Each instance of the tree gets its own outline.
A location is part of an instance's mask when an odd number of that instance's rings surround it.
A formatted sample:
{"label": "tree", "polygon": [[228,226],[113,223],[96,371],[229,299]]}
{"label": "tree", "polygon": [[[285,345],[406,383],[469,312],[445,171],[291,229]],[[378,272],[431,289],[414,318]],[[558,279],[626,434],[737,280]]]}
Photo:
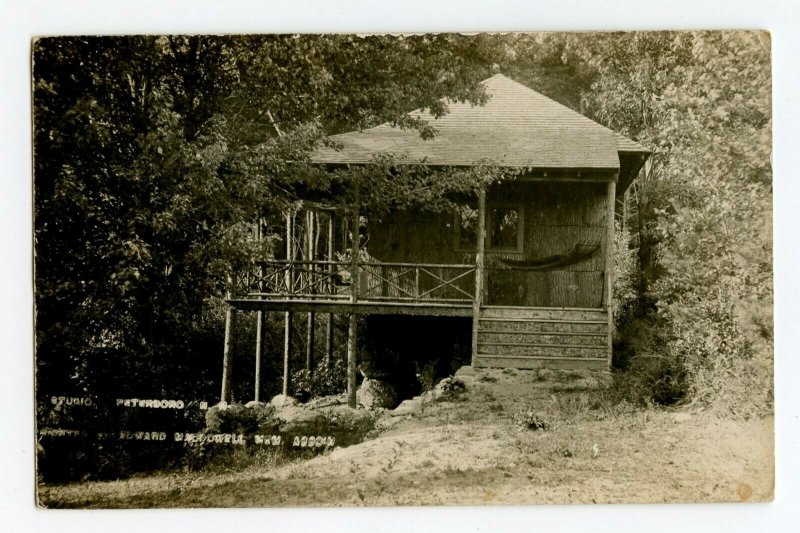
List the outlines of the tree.
{"label": "tree", "polygon": [[477,47],[474,39],[453,35],[390,37],[276,35],[231,37],[175,37],[49,38],[36,41],[34,49],[35,216],[38,392],[43,395],[68,393],[209,394],[216,391],[220,328],[218,298],[224,294],[228,277],[269,252],[269,242],[252,239],[252,222],[259,217],[272,218],[312,189],[324,194],[334,185],[331,177],[308,166],[308,153],[326,134],[391,121],[429,136],[436,132],[424,121],[409,121],[403,113],[412,107],[426,107],[437,117],[447,112],[443,96],[480,103],[484,97],[476,82],[486,76],[491,50]]}

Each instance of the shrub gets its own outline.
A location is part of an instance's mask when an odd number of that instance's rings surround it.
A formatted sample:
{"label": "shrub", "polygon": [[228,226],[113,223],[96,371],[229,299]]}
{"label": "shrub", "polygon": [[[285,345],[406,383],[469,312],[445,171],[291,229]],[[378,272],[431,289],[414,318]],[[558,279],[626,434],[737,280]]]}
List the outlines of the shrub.
{"label": "shrub", "polygon": [[698,302],[688,308],[671,309],[673,319],[670,323],[671,339],[668,348],[671,356],[680,361],[685,371],[686,385],[693,402],[735,416],[750,416],[769,412],[773,401],[772,368],[769,350],[756,351],[752,343],[743,333],[738,323],[733,304],[721,292],[718,297]]}
{"label": "shrub", "polygon": [[330,364],[324,362],[319,366],[312,373],[306,370],[301,370],[294,373],[292,378],[292,382],[294,386],[294,396],[299,400],[304,402],[317,397],[335,395],[340,393],[346,389],[347,372],[346,363],[343,358],[334,358]]}
{"label": "shrub", "polygon": [[672,405],[685,399],[688,391],[684,366],[679,358],[667,348],[670,340],[667,326],[662,318],[654,314],[639,316],[630,313],[617,332],[618,339],[613,344],[613,365],[614,369],[612,385],[607,392],[609,401],[613,403],[625,401],[640,407],[645,407],[653,404],[664,405]]}
{"label": "shrub", "polygon": [[440,381],[436,386],[436,388],[439,392],[438,400],[443,401],[449,401],[454,399],[465,392],[466,392],[466,384],[461,380],[451,376]]}

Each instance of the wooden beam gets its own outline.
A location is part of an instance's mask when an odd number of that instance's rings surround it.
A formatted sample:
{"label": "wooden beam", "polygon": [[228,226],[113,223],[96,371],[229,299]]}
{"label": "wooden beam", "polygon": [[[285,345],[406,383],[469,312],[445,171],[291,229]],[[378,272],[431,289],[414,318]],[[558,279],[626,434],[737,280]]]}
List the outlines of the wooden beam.
{"label": "wooden beam", "polygon": [[[360,240],[359,231],[360,209],[360,190],[356,184],[351,234],[351,304],[357,304],[360,282],[359,263],[359,250]],[[350,313],[349,318],[347,352],[347,388],[348,406],[356,409],[357,365],[357,315]]]}
{"label": "wooden beam", "polygon": [[605,359],[601,358],[553,358],[531,357],[491,356],[481,355],[477,362],[476,368],[502,368],[535,369],[545,368],[550,369],[585,369],[604,370],[607,368]]}
{"label": "wooden beam", "polygon": [[616,182],[612,181],[607,184],[607,209],[606,224],[607,228],[605,258],[605,277],[604,304],[607,310],[608,330],[608,339],[607,343],[608,359],[607,365],[611,370],[612,362],[612,348],[613,318],[613,271],[614,263],[615,219],[615,204]]}
{"label": "wooden beam", "polygon": [[480,312],[482,301],[484,270],[485,241],[486,237],[486,189],[482,187],[478,193],[478,225],[476,251],[475,293],[473,303],[472,316],[473,314],[472,335],[472,366],[474,367],[477,361],[478,351],[478,337]]}
{"label": "wooden beam", "polygon": [[335,313],[365,315],[399,315],[432,316],[473,317],[473,304],[468,302],[454,303],[377,302],[371,301],[361,301],[354,303],[349,300],[267,299],[251,299],[232,299],[227,302],[240,310],[254,311],[261,310],[266,311],[306,313],[312,310],[318,313]]}

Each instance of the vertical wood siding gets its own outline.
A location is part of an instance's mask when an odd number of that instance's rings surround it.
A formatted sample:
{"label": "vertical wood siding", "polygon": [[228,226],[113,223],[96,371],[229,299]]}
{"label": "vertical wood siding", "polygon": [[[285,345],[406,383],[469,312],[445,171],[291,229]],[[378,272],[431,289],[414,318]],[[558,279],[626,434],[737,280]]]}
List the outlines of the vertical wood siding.
{"label": "vertical wood siding", "polygon": [[[518,206],[524,209],[524,244],[522,252],[495,252],[487,248],[486,255],[487,278],[484,303],[488,305],[512,305],[546,307],[577,307],[600,308],[603,300],[606,240],[606,183],[575,183],[519,182],[497,186],[489,191],[487,204],[490,209],[493,205]],[[439,213],[412,211],[396,211],[380,219],[369,219],[367,250],[372,257],[383,262],[456,263],[474,263],[474,253],[455,251],[456,230],[452,213]],[[533,259],[567,253],[577,243],[600,244],[601,248],[589,260],[550,271],[518,270],[504,264],[501,259]]]}

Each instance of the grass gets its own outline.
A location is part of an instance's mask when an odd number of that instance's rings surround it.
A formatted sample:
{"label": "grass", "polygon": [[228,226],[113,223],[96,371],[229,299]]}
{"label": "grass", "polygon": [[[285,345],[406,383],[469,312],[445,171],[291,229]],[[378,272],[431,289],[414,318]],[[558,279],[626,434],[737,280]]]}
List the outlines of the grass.
{"label": "grass", "polygon": [[[536,372],[481,371],[469,384],[461,402],[433,402],[415,416],[392,420],[374,439],[304,460],[265,456],[252,464],[236,463],[228,469],[167,473],[124,481],[41,486],[41,502],[50,507],[150,507],[289,506],[544,503],[733,501],[770,499],[772,492],[772,418],[732,421],[694,413],[677,423],[671,410],[612,402],[602,389],[554,392],[560,381],[542,381]],[[544,431],[532,431],[515,424],[513,413],[529,409],[543,413],[549,425]],[[314,491],[307,490],[312,478]]]}

